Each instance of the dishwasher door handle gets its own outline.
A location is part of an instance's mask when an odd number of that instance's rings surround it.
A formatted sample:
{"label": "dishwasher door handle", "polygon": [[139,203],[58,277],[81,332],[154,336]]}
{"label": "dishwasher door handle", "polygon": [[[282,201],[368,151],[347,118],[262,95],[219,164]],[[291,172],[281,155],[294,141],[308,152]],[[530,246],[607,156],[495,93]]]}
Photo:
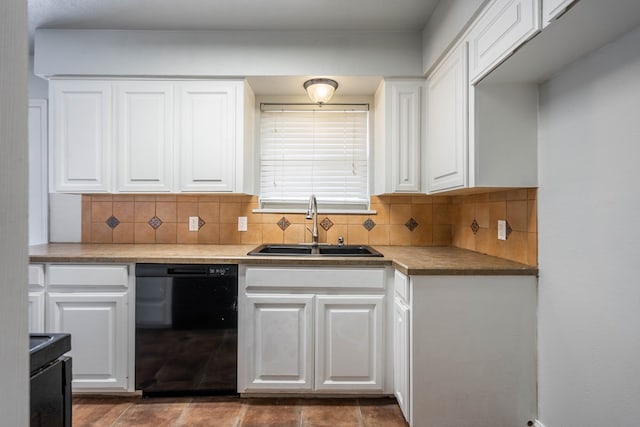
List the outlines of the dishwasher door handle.
{"label": "dishwasher door handle", "polygon": [[192,275],[207,276],[208,274],[208,268],[192,268],[194,269],[186,268],[167,268],[167,276],[180,276],[187,275],[194,276]]}

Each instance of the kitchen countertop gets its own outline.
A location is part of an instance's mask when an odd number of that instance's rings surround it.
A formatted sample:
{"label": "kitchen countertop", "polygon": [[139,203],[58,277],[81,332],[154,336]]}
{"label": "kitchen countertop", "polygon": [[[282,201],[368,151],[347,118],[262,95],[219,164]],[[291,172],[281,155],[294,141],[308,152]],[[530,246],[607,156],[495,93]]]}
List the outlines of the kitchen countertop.
{"label": "kitchen countertop", "polygon": [[248,256],[247,253],[258,245],[190,245],[168,244],[101,244],[53,243],[29,247],[30,263],[59,262],[114,263],[201,263],[272,265],[331,265],[335,266],[362,265],[374,266],[391,265],[399,271],[408,275],[538,275],[538,268],[523,264],[458,248],[446,247],[372,246],[385,257],[337,257],[291,256]]}

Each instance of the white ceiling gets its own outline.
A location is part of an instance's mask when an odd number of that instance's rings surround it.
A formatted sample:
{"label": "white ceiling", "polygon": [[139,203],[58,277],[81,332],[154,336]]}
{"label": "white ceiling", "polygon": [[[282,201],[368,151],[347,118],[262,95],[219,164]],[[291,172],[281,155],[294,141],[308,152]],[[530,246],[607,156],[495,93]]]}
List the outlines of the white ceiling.
{"label": "white ceiling", "polygon": [[[326,31],[346,30],[351,31],[419,31],[423,29],[438,0],[28,0],[28,23],[31,50],[33,47],[33,34],[36,28],[61,29],[128,29],[151,30],[274,30],[297,31],[301,30]],[[280,79],[273,81],[258,79],[253,82],[256,94],[287,93],[298,93],[299,80],[305,81],[303,76],[296,79]],[[343,94],[371,94],[379,81],[370,78],[365,81],[343,82],[342,88]]]}

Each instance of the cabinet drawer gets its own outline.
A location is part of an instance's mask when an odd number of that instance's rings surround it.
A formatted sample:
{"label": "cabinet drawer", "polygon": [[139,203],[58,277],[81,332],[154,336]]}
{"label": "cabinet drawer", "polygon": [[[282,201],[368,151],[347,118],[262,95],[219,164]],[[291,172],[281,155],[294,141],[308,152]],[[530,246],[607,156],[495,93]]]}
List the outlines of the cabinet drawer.
{"label": "cabinet drawer", "polygon": [[43,265],[29,265],[28,270],[28,285],[31,287],[44,287],[44,269]]}
{"label": "cabinet drawer", "polygon": [[48,267],[48,284],[51,286],[88,286],[111,287],[128,287],[128,267],[125,265],[52,265]]}
{"label": "cabinet drawer", "polygon": [[523,43],[537,33],[540,29],[540,11],[539,0],[496,0],[489,5],[477,21],[469,36],[469,74],[471,83],[474,84],[512,53]]}
{"label": "cabinet drawer", "polygon": [[311,288],[351,288],[384,289],[385,283],[385,270],[381,268],[373,268],[369,269],[363,268],[283,268],[249,267],[246,271],[246,281],[247,287],[288,287]]}

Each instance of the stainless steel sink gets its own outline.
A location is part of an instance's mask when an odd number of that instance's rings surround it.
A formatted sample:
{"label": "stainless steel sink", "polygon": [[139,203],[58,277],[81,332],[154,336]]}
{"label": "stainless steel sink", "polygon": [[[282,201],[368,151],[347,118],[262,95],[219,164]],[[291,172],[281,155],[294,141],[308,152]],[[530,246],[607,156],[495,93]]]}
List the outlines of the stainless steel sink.
{"label": "stainless steel sink", "polygon": [[310,245],[300,244],[296,245],[272,244],[264,244],[250,251],[247,255],[268,256],[313,256],[346,257],[382,257],[383,255],[371,247],[363,245],[345,245],[341,246],[335,245],[320,245],[316,247]]}

